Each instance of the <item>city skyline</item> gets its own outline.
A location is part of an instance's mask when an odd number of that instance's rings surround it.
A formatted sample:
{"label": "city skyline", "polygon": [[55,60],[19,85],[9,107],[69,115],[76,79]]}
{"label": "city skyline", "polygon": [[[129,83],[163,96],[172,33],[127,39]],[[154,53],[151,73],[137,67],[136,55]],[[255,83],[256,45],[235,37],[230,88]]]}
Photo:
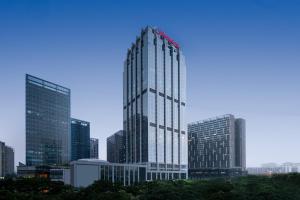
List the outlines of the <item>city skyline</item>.
{"label": "city skyline", "polygon": [[[300,74],[299,64],[299,15],[296,11],[300,6],[296,3],[285,4],[267,1],[248,1],[237,3],[235,7],[225,6],[228,10],[224,10],[207,2],[203,5],[194,6],[184,5],[181,9],[190,9],[190,13],[176,18],[177,23],[172,24],[173,18],[153,17],[154,13],[132,22],[134,15],[126,13],[121,23],[103,8],[112,7],[109,3],[93,6],[76,2],[70,9],[65,1],[59,4],[41,3],[35,5],[4,3],[0,8],[0,20],[0,25],[4,27],[0,39],[0,73],[6,75],[1,79],[2,103],[0,140],[15,148],[15,162],[25,161],[25,107],[24,102],[25,96],[24,77],[26,73],[66,86],[72,90],[71,104],[72,104],[71,116],[91,122],[91,137],[99,138],[99,147],[100,159],[106,159],[106,139],[110,134],[122,128],[122,72],[124,56],[129,43],[135,39],[141,28],[149,24],[157,26],[166,32],[180,44],[185,54],[187,62],[187,93],[188,98],[186,115],[189,122],[229,113],[239,116],[247,120],[247,166],[255,166],[267,162],[299,162],[297,155],[297,145],[300,129],[297,125],[300,119],[299,96],[296,92],[300,89],[298,78]],[[73,10],[80,11],[81,6],[92,11],[88,14],[82,11],[77,17]],[[192,13],[198,16],[200,28],[193,25]],[[144,8],[139,4],[135,6],[143,11],[150,11],[153,7]],[[111,17],[107,22],[100,19],[106,14]],[[178,4],[170,6],[176,11],[180,11]],[[113,12],[121,11],[122,3]],[[163,9],[158,9],[158,15],[163,15]],[[256,13],[256,17],[251,18],[252,12]],[[109,39],[113,39],[115,44],[110,44]],[[14,9],[19,12],[10,14]],[[64,13],[63,7],[69,8]],[[205,12],[200,13],[195,7]],[[103,93],[110,98],[103,98]],[[239,19],[234,18],[241,14]],[[122,32],[122,37],[117,36]],[[212,16],[220,11],[218,15]]]}

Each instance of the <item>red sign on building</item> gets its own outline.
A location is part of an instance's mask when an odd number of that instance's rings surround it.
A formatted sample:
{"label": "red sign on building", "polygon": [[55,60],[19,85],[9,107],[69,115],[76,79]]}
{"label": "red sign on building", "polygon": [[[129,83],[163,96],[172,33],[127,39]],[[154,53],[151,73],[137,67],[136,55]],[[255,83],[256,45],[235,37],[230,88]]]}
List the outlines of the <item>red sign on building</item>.
{"label": "red sign on building", "polygon": [[169,42],[174,45],[178,50],[179,48],[179,44],[177,43],[167,35],[163,32],[158,29],[156,29],[157,34],[158,34],[164,38]]}

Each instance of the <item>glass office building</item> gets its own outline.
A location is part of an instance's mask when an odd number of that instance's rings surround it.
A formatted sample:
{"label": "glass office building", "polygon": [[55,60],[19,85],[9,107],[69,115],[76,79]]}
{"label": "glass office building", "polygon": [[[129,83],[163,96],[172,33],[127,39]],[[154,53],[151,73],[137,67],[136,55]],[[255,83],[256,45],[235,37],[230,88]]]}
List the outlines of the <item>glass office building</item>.
{"label": "glass office building", "polygon": [[30,75],[26,74],[26,163],[28,166],[47,165],[59,165],[68,163],[70,160],[70,152],[71,148],[70,143],[71,126],[70,115],[70,89]]}
{"label": "glass office building", "polygon": [[90,158],[97,159],[99,158],[99,140],[95,138],[90,138]]}
{"label": "glass office building", "polygon": [[71,121],[71,160],[76,160],[84,158],[90,158],[90,123],[88,122],[72,118]]}
{"label": "glass office building", "polygon": [[125,163],[125,154],[126,156],[125,147],[125,137],[124,132],[125,131],[121,130],[108,137],[107,140],[107,161],[113,163]]}
{"label": "glass office building", "polygon": [[242,174],[246,167],[246,163],[245,128],[245,119],[236,119],[233,115],[230,114],[188,124],[188,132],[189,140],[188,153],[190,178],[204,176],[226,174],[230,176]]}
{"label": "glass office building", "polygon": [[126,59],[124,63],[123,80],[123,128],[125,132],[126,140],[126,163],[143,163],[147,165],[147,180],[186,178],[188,160],[187,155],[187,129],[185,119],[186,93],[186,68],[185,59],[178,44],[163,32],[158,29],[149,26],[142,30],[140,35],[128,50]]}

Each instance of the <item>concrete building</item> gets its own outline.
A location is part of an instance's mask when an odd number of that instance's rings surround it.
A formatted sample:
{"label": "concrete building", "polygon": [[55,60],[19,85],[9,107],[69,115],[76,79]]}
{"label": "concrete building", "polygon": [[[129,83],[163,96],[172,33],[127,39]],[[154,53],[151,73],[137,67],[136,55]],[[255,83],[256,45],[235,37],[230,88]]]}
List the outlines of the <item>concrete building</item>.
{"label": "concrete building", "polygon": [[179,45],[162,31],[151,27],[147,27],[142,30],[140,35],[128,50],[124,64],[123,79],[123,128],[126,138],[126,163],[139,164],[145,164],[147,167],[147,180],[166,179],[183,179],[187,178],[187,129],[185,119],[186,93],[186,70],[185,59]]}
{"label": "concrete building", "polygon": [[244,119],[238,118],[240,119],[235,119],[235,165],[236,167],[240,167],[244,169],[246,168],[246,123]]}
{"label": "concrete building", "polygon": [[237,119],[232,115],[229,114],[209,119],[188,124],[189,146],[189,178],[199,178],[214,175],[216,171],[220,170],[229,175],[236,174],[244,174],[246,166],[246,157],[245,134],[246,128],[244,119]]}
{"label": "concrete building", "polygon": [[126,154],[125,143],[125,139],[124,132],[125,131],[121,130],[119,131],[107,138],[107,161],[113,163],[125,163],[126,159],[125,158]]}
{"label": "concrete building", "polygon": [[90,158],[97,159],[99,159],[99,140],[95,138],[90,138]]}
{"label": "concrete building", "polygon": [[5,145],[5,143],[0,141],[0,177],[5,177],[5,176],[14,174],[14,152],[13,148]]}
{"label": "concrete building", "polygon": [[119,183],[125,185],[132,185],[132,184],[146,181],[146,165],[137,164],[131,165],[133,164],[117,163],[110,163],[106,161],[91,159],[81,159],[76,161],[71,162],[71,185],[75,187],[85,187],[91,184],[95,181],[100,180],[110,181],[114,183]]}
{"label": "concrete building", "polygon": [[90,158],[90,123],[85,121],[72,118],[71,121],[71,160],[76,160],[84,158]]}
{"label": "concrete building", "polygon": [[71,148],[70,143],[71,126],[70,115],[70,89],[30,75],[26,74],[26,163],[28,166],[49,165],[58,165],[67,164],[70,160],[70,152]]}

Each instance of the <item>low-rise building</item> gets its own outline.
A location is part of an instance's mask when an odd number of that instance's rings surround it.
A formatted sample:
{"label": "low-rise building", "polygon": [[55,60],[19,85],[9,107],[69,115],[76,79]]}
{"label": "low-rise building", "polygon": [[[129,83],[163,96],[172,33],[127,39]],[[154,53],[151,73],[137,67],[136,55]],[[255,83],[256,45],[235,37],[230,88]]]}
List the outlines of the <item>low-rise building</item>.
{"label": "low-rise building", "polygon": [[27,166],[21,163],[20,162],[18,167],[17,165],[17,175],[18,177],[29,178],[44,178],[49,179],[52,181],[60,181],[65,183],[63,184],[70,184],[70,168],[65,166]]}
{"label": "low-rise building", "polygon": [[124,185],[132,185],[132,184],[146,181],[146,165],[136,164],[112,163],[106,161],[93,159],[82,159],[75,161],[71,162],[71,185],[75,187],[86,187],[98,180],[109,181],[115,183],[120,183]]}
{"label": "low-rise building", "polygon": [[300,163],[293,163],[287,162],[280,165],[273,163],[262,164],[261,167],[248,167],[247,170],[249,174],[254,175],[268,175],[277,174],[296,173],[300,173]]}

